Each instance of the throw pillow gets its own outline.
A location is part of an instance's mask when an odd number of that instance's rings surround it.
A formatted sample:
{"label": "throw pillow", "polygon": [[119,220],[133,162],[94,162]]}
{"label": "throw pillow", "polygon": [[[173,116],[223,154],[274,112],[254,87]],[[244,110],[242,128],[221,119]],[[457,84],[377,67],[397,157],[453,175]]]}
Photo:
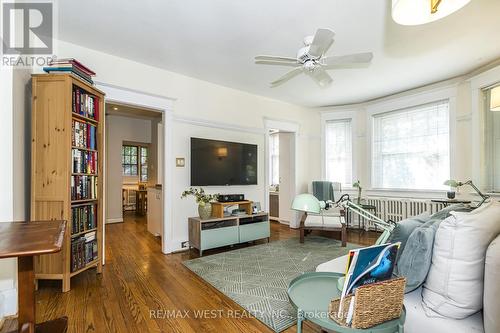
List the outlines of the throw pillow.
{"label": "throw pillow", "polygon": [[435,234],[441,222],[439,219],[430,219],[428,221],[419,227],[415,228],[407,240],[406,245],[397,263],[397,275],[405,277],[406,281],[405,293],[408,293],[420,287],[424,282],[428,274],[431,263],[432,252]]}
{"label": "throw pillow", "polygon": [[430,270],[422,292],[424,310],[428,316],[441,316],[459,319],[465,318],[481,310],[483,305],[483,285],[486,251],[490,243],[500,232],[500,203],[494,201],[485,204],[471,212],[452,212],[450,217],[442,221],[436,234]]}
{"label": "throw pillow", "polygon": [[485,333],[496,333],[500,332],[500,319],[499,321],[500,308],[500,234],[490,244],[487,250],[485,260],[485,268],[483,300],[483,307],[484,327]]}
{"label": "throw pillow", "polygon": [[460,212],[469,212],[473,210],[467,205],[461,203],[459,204],[454,204],[446,207],[435,213],[431,216],[432,219],[436,219],[443,220],[448,217],[450,216],[451,212],[457,211]]}
{"label": "throw pillow", "polygon": [[395,228],[392,232],[387,242],[390,243],[401,242],[401,245],[399,249],[398,253],[402,253],[404,249],[408,239],[410,235],[415,229],[423,224],[428,221],[430,217],[429,213],[425,212],[425,213],[412,217],[408,218],[397,223]]}

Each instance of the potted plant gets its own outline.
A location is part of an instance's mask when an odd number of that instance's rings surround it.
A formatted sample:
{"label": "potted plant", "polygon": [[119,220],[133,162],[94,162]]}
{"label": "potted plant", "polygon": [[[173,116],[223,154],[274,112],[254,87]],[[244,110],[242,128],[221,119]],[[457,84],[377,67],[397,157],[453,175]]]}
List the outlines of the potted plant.
{"label": "potted plant", "polygon": [[198,205],[198,212],[201,219],[205,220],[210,218],[212,214],[212,207],[210,203],[217,200],[218,194],[206,194],[203,188],[196,189],[196,188],[191,187],[182,193],[181,198],[185,198],[191,195],[195,197],[196,202]]}
{"label": "potted plant", "polygon": [[359,180],[358,180],[352,184],[353,188],[358,188],[358,192],[357,203],[359,206],[361,203],[361,199],[362,187]]}

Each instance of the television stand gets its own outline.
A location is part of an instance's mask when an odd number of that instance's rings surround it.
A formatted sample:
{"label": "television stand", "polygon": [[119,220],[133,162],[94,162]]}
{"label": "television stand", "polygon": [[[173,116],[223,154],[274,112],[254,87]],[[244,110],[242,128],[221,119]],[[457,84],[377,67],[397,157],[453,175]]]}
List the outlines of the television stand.
{"label": "television stand", "polygon": [[204,220],[198,217],[191,217],[188,219],[189,229],[189,246],[198,249],[201,257],[204,250],[247,242],[267,238],[269,243],[270,231],[270,226],[268,213],[262,211],[261,213],[242,215],[244,216],[233,216],[220,218],[216,217]]}
{"label": "television stand", "polygon": [[225,202],[215,202],[211,203],[212,207],[212,216],[218,218],[223,218],[224,216],[224,208],[228,206],[231,206],[238,205],[239,209],[245,209],[246,213],[246,214],[251,215],[252,213],[252,203],[254,202],[247,200],[243,200],[245,201]]}

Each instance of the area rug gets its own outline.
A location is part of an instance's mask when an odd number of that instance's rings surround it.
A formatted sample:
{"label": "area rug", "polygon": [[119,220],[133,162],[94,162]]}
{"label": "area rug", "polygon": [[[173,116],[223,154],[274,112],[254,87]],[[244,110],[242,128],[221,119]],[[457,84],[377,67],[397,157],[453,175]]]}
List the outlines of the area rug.
{"label": "area rug", "polygon": [[347,243],[347,247],[341,247],[341,242],[333,239],[317,236],[308,236],[304,244],[300,244],[298,238],[276,241],[264,244],[238,249],[183,262],[184,265],[214,287],[240,305],[252,315],[276,332],[280,332],[295,324],[296,320],[296,314],[288,300],[287,289],[290,281],[305,272],[315,271],[316,266],[322,263],[345,254],[351,249],[360,247],[356,245]]}

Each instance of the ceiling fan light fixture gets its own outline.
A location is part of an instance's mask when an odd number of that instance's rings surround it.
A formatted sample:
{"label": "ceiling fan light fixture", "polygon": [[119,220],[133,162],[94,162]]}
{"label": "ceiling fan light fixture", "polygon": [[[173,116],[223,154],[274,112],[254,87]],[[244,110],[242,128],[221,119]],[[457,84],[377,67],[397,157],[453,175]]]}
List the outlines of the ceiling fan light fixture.
{"label": "ceiling fan light fixture", "polygon": [[457,11],[467,5],[471,0],[392,0],[392,17],[395,22],[402,25],[419,25],[429,23],[443,18]]}

